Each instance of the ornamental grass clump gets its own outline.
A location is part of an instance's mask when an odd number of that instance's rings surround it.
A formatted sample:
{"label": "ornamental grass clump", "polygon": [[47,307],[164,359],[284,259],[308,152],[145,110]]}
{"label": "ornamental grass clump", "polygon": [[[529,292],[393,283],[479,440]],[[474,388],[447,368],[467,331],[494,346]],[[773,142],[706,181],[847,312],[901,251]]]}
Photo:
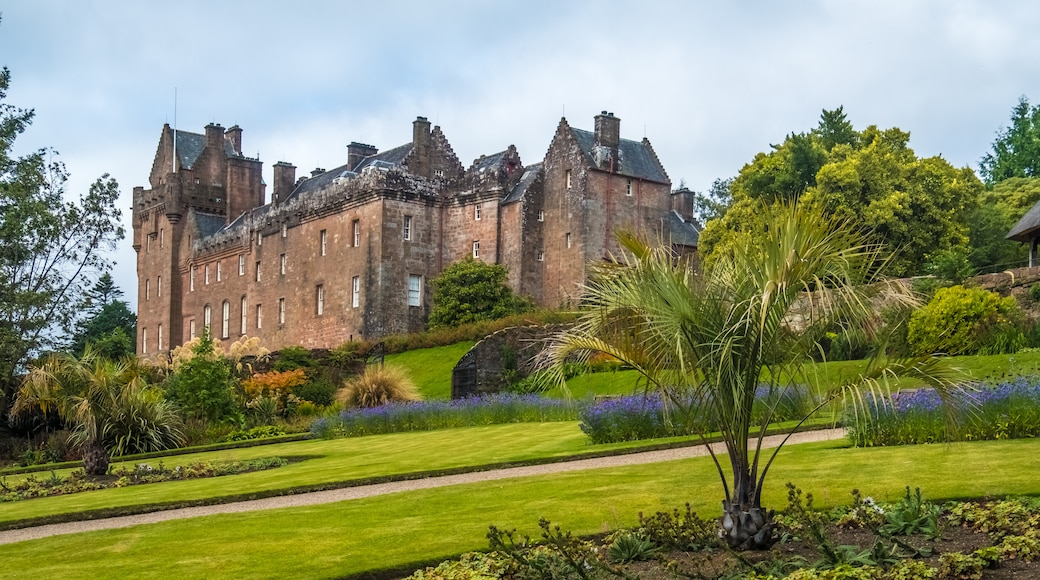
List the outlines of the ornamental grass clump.
{"label": "ornamental grass clump", "polygon": [[337,394],[337,399],[348,408],[372,408],[394,403],[417,401],[421,398],[415,385],[402,369],[394,367],[368,367],[363,374],[346,382],[345,386]]}
{"label": "ornamental grass clump", "polygon": [[[1035,437],[1040,436],[1040,377],[1021,377],[1013,381],[982,387],[963,404],[953,410],[954,419],[962,426],[955,435],[954,440],[993,440]],[[855,446],[876,446],[930,443],[950,440],[944,426],[948,418],[938,395],[931,388],[912,391],[903,391],[895,394],[887,401],[871,399],[865,407],[864,420],[850,422],[849,437]]]}
{"label": "ornamental grass clump", "polygon": [[578,404],[534,395],[497,394],[451,401],[418,401],[403,403],[393,403],[371,408],[356,408],[344,410],[337,416],[319,418],[312,424],[311,432],[315,437],[332,438],[339,436],[356,436],[507,423],[573,421],[578,417]]}

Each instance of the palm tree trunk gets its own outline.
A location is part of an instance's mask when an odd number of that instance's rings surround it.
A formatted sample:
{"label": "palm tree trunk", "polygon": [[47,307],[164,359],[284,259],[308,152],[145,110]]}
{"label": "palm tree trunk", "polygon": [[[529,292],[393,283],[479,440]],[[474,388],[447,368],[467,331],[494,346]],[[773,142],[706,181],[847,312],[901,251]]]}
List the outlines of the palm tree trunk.
{"label": "palm tree trunk", "polygon": [[773,518],[774,512],[763,510],[755,490],[757,484],[745,467],[734,464],[734,476],[733,497],[723,501],[723,514],[719,521],[718,535],[730,547],[736,550],[765,550],[770,548],[775,541],[774,535],[775,525]]}
{"label": "palm tree trunk", "polygon": [[83,456],[84,468],[85,472],[89,475],[105,475],[108,470],[110,459],[108,452],[99,442],[92,442],[85,445]]}

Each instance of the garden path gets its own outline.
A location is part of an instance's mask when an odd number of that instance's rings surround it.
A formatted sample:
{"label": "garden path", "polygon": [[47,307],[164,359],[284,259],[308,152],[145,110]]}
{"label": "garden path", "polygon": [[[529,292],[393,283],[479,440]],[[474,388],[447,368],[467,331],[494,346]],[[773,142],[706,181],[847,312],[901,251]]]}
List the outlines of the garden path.
{"label": "garden path", "polygon": [[[566,460],[554,463],[481,471],[411,480],[398,481],[222,504],[175,509],[125,516],[38,526],[0,532],[0,545],[59,535],[125,527],[219,514],[308,506],[363,498],[393,493],[423,489],[591,469],[671,461],[707,455],[707,450],[701,444],[687,447],[577,460]],[[838,439],[845,436],[843,429],[826,429],[797,433],[790,437],[788,444],[805,443]],[[766,436],[763,448],[777,447],[785,435]],[[722,443],[715,443],[712,449],[717,453],[726,453]]]}

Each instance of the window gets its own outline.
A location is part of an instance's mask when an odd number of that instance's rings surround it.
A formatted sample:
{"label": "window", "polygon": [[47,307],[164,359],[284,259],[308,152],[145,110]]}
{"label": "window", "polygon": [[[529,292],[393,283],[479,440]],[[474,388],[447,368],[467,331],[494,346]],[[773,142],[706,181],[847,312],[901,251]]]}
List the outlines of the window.
{"label": "window", "polygon": [[142,354],[147,354],[147,328],[143,328],[142,331]]}
{"label": "window", "polygon": [[240,303],[241,308],[240,333],[241,335],[245,335],[247,331],[247,300],[245,296],[242,296]]}
{"label": "window", "polygon": [[284,276],[286,274],[287,260],[286,254],[282,253],[280,256],[280,275]]}
{"label": "window", "polygon": [[189,340],[193,340],[196,336],[196,324],[195,319],[189,319]]}
{"label": "window", "polygon": [[320,284],[316,286],[316,314],[319,316],[323,315],[324,307],[324,292],[323,285]]}
{"label": "window", "polygon": [[149,300],[150,296],[150,279],[146,279],[145,282],[145,293],[144,291],[146,301]]}
{"label": "window", "polygon": [[359,247],[360,245],[361,234],[360,229],[360,224],[359,220],[353,220],[352,224],[353,242],[353,247]]}
{"label": "window", "polygon": [[222,262],[218,261],[216,265],[216,282],[220,282],[222,278]]}
{"label": "window", "polygon": [[626,180],[626,196],[632,196],[633,194],[633,184],[631,179]]}
{"label": "window", "polygon": [[[152,236],[153,235],[150,234],[146,235],[146,241],[145,245],[146,253],[150,253],[150,241]],[[141,343],[144,344],[144,342]]]}
{"label": "window", "polygon": [[209,332],[211,325],[211,308],[208,304],[204,308],[204,331]]}
{"label": "window", "polygon": [[481,220],[481,206],[477,204],[474,208],[474,218],[477,222]]}
{"label": "window", "polygon": [[279,320],[279,324],[284,324],[286,317],[286,306],[284,298],[279,298],[278,303],[279,315],[278,313]]}
{"label": "window", "polygon": [[352,307],[355,308],[359,307],[360,301],[360,280],[359,276],[354,276],[352,279]]}
{"label": "window", "polygon": [[245,255],[240,255],[238,258],[238,275],[243,276],[245,272]]}
{"label": "window", "polygon": [[258,261],[255,264],[255,281],[259,282],[260,280],[261,282],[261,263],[262,262]]}
{"label": "window", "polygon": [[262,245],[262,232],[258,231],[256,237],[256,245],[258,246]]}
{"label": "window", "polygon": [[[164,229],[160,227],[159,236],[159,244],[160,248],[164,248]],[[161,346],[159,348],[161,351]],[[161,342],[161,337],[160,340]]]}
{"label": "window", "polygon": [[565,243],[567,248],[571,248],[571,235],[569,232],[565,234]]}
{"label": "window", "polygon": [[162,276],[158,276],[157,279],[157,297],[161,297],[162,295]]}
{"label": "window", "polygon": [[196,268],[193,264],[189,270],[189,290],[194,292],[195,288],[195,274]]}
{"label": "window", "polygon": [[472,257],[475,258],[479,258],[480,254],[480,242],[478,241],[474,241],[472,247]]}
{"label": "window", "polygon": [[320,255],[324,257],[327,253],[327,230],[320,230]]}
{"label": "window", "polygon": [[160,351],[163,349],[163,325],[159,322],[157,329],[157,350]]}
{"label": "window", "polygon": [[283,223],[281,227],[281,237],[286,239],[287,235],[287,224]]}
{"label": "window", "polygon": [[539,250],[536,257],[537,261],[541,262],[544,261],[544,252],[540,250]]}
{"label": "window", "polygon": [[408,282],[408,306],[414,306],[416,307],[421,306],[421,295],[422,277],[418,275],[409,275]]}
{"label": "window", "polygon": [[210,271],[209,264],[206,264],[204,268],[204,284],[208,285],[210,282]]}
{"label": "window", "polygon": [[403,240],[411,240],[412,216],[404,216],[403,229]]}
{"label": "window", "polygon": [[222,327],[221,338],[229,338],[230,305],[229,302],[225,300],[222,304]]}
{"label": "window", "polygon": [[256,328],[261,330],[262,326],[262,304],[256,304]]}
{"label": "window", "polygon": [[565,176],[566,186],[567,190],[572,188],[572,179],[571,170],[569,170],[571,169],[565,170]]}
{"label": "window", "polygon": [[544,211],[540,210],[539,210],[537,218],[537,221],[542,222],[544,222]]}

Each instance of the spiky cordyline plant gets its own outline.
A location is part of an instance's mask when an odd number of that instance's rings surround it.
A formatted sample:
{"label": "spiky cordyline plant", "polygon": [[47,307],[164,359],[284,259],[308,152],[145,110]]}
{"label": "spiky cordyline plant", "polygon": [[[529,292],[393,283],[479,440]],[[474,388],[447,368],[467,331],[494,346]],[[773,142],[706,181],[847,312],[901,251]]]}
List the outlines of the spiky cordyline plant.
{"label": "spiky cordyline plant", "polygon": [[20,387],[12,412],[19,413],[32,408],[40,408],[44,413],[55,412],[74,429],[69,441],[83,450],[85,471],[90,475],[106,474],[111,453],[119,454],[164,449],[182,442],[181,420],[173,405],[164,399],[161,393],[147,384],[135,359],[116,362],[100,356],[89,346],[79,359],[67,353],[51,354],[40,365],[32,368]]}
{"label": "spiky cordyline plant", "polygon": [[[831,223],[821,213],[795,205],[782,205],[762,207],[768,227],[754,243],[749,236],[729,255],[718,258],[708,270],[698,274],[663,247],[652,247],[630,233],[617,234],[627,254],[620,262],[594,265],[586,295],[587,311],[576,326],[554,338],[544,352],[545,363],[562,383],[562,364],[601,351],[622,360],[640,373],[646,390],[658,391],[679,413],[710,413],[718,423],[731,467],[728,478],[716,453],[712,453],[725,493],[719,533],[734,549],[765,548],[773,543],[772,513],[761,509],[761,490],[779,447],[767,455],[761,446],[776,407],[768,408],[759,422],[753,422],[752,409],[764,377],[770,390],[783,390],[809,378],[805,371],[813,353],[822,352],[819,341],[837,323],[848,329],[867,326],[879,301],[913,303],[915,298],[905,285],[881,277],[887,258],[867,234],[848,223]],[[806,415],[791,434],[818,410],[839,399],[860,410],[868,400],[886,400],[890,394],[889,377],[914,375],[934,387],[951,409],[962,399],[953,372],[940,370],[934,357],[887,361],[881,349],[856,380],[825,392],[819,405]]]}

